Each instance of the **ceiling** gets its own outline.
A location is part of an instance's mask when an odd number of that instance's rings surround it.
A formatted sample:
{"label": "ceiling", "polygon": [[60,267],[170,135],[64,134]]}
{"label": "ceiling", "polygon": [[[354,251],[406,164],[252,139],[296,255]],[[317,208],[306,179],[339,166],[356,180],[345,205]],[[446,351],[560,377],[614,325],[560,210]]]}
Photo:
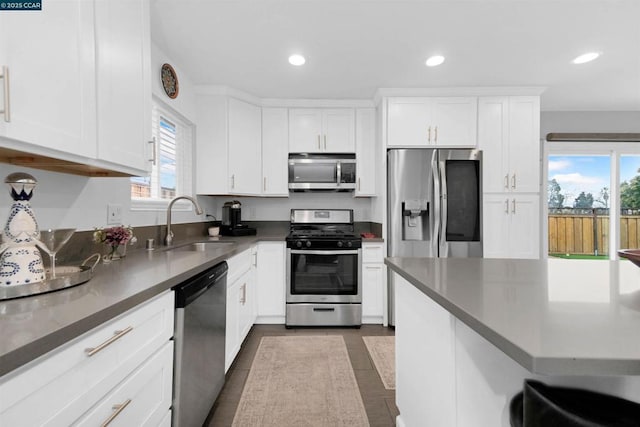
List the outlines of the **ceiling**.
{"label": "ceiling", "polygon": [[[263,98],[372,99],[378,88],[486,86],[546,86],[541,102],[543,111],[640,111],[640,0],[634,0],[225,0],[151,0],[152,39],[197,84],[229,86]],[[603,53],[596,61],[581,65],[571,64],[572,59],[588,50]],[[293,67],[286,60],[291,53],[303,53],[308,61],[303,67]],[[431,68],[425,66],[425,59],[435,53],[447,57],[443,65]]]}

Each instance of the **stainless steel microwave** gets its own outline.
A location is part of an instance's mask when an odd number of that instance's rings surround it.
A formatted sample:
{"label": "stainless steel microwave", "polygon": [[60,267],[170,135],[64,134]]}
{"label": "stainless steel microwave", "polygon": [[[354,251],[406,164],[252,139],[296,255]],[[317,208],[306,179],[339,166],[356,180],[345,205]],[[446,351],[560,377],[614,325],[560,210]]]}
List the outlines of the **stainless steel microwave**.
{"label": "stainless steel microwave", "polygon": [[355,154],[325,154],[303,153],[289,153],[288,169],[289,191],[353,191],[356,186],[356,161]]}

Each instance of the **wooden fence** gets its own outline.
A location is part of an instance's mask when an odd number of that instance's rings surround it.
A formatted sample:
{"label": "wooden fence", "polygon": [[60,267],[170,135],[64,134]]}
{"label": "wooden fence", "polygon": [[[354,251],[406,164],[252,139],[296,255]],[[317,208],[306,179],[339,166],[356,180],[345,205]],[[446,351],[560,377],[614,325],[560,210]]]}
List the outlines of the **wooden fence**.
{"label": "wooden fence", "polygon": [[[548,223],[549,253],[574,254],[591,254],[605,255],[609,253],[609,215],[579,214],[549,214]],[[620,222],[621,241],[620,248],[640,248],[640,215],[622,215]]]}

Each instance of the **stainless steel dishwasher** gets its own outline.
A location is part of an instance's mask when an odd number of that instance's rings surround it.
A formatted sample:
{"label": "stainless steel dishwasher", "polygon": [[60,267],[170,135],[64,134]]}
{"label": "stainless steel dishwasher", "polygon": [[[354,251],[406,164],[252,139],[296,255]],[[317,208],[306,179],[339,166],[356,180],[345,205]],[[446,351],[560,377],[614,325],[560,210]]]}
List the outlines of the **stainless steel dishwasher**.
{"label": "stainless steel dishwasher", "polygon": [[224,363],[225,359],[226,297],[226,279],[228,267],[226,262],[222,262],[179,285],[175,288],[176,296],[175,330],[174,387],[172,425],[178,427],[202,426],[225,381]]}

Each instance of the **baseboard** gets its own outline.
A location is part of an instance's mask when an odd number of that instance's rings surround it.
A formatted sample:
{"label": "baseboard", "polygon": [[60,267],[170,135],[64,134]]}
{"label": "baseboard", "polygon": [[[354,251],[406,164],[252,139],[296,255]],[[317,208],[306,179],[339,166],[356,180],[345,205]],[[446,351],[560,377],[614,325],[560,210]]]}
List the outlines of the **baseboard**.
{"label": "baseboard", "polygon": [[362,319],[362,324],[375,324],[382,325],[383,323],[383,317],[381,316],[363,316]]}
{"label": "baseboard", "polygon": [[255,321],[254,324],[285,324],[285,317],[284,315],[282,316],[258,316]]}

